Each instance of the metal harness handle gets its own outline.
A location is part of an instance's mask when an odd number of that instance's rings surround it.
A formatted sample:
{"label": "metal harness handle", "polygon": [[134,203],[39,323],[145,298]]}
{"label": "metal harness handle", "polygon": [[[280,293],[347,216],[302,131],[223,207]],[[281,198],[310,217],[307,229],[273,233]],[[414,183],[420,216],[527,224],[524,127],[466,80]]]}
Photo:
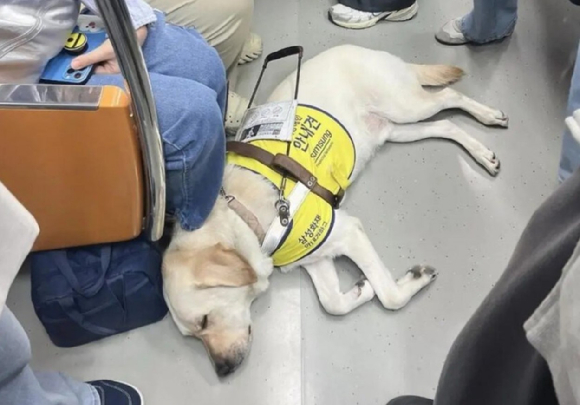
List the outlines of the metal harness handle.
{"label": "metal harness handle", "polygon": [[265,59],[258,79],[255,86],[251,97],[249,101],[248,108],[250,108],[257,93],[257,91],[269,62],[298,54],[298,61],[296,83],[295,88],[294,99],[297,99],[298,95],[300,78],[301,63],[303,56],[303,46],[291,46],[282,49],[278,51],[268,54]]}

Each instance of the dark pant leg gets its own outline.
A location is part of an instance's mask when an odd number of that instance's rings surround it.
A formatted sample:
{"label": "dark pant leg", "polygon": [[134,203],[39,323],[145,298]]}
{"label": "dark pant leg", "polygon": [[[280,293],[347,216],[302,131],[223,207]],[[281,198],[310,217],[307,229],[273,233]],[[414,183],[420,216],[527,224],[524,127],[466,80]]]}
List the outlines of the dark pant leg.
{"label": "dark pant leg", "polygon": [[435,401],[435,405],[547,405],[558,404],[549,370],[545,361],[527,341],[523,325],[550,292],[561,276],[562,270],[572,253],[580,237],[580,171],[577,172],[559,188],[534,214],[523,233],[505,272],[490,293],[459,335],[449,352],[439,383]]}
{"label": "dark pant leg", "polygon": [[414,4],[417,0],[338,0],[339,3],[357,10],[368,12],[383,12],[394,11],[404,9],[409,7]]}

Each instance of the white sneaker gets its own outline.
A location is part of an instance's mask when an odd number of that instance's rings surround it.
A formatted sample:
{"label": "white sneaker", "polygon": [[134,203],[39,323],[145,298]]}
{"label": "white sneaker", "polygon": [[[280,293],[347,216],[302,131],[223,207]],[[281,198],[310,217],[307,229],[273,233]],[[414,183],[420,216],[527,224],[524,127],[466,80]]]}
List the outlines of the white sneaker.
{"label": "white sneaker", "polygon": [[462,17],[450,21],[445,24],[435,35],[437,40],[442,43],[448,45],[461,45],[471,42],[466,39],[461,29],[461,23]]}
{"label": "white sneaker", "polygon": [[380,21],[384,20],[389,21],[404,21],[412,19],[418,13],[418,4],[416,1],[413,5],[407,8],[395,11],[376,13],[360,11],[340,4],[337,4],[331,7],[328,13],[330,21],[341,27],[352,29],[362,29],[371,27],[375,25]]}
{"label": "white sneaker", "polygon": [[251,62],[255,60],[261,56],[263,49],[262,39],[256,33],[251,33],[249,37],[244,44],[242,49],[240,58],[237,65],[243,65]]}
{"label": "white sneaker", "polygon": [[246,110],[247,110],[249,100],[242,97],[235,92],[229,91],[228,96],[226,116],[225,123],[225,130],[227,135],[231,136],[235,135],[237,131],[241,124],[242,119]]}

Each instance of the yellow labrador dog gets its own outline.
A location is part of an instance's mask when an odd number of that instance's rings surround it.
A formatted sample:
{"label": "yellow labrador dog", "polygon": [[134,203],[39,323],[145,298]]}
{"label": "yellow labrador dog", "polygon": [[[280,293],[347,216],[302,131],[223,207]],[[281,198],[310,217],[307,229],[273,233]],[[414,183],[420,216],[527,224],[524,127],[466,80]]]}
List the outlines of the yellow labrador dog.
{"label": "yellow labrador dog", "polygon": [[[501,111],[485,106],[448,87],[436,92],[426,91],[423,86],[445,86],[461,78],[463,71],[454,66],[409,64],[391,54],[353,46],[340,46],[326,51],[305,63],[302,69],[299,102],[327,112],[337,118],[350,135],[357,156],[350,179],[356,178],[379,146],[386,142],[412,142],[428,138],[444,138],[459,144],[486,170],[495,177],[499,170],[499,162],[493,152],[448,120],[418,123],[443,110],[457,108],[466,111],[484,125],[507,127],[509,119]],[[163,270],[165,297],[174,320],[182,334],[201,339],[214,363],[218,375],[225,376],[237,368],[248,353],[252,333],[250,307],[254,299],[268,288],[268,279],[275,267],[271,256],[265,252],[251,225],[229,206],[229,199],[219,197],[210,216],[201,228],[190,233],[177,227],[164,257]],[[334,209],[332,228],[322,245],[300,260],[280,266],[284,272],[303,266],[311,277],[321,304],[328,313],[338,315],[346,314],[377,296],[384,307],[393,310],[403,308],[415,294],[435,279],[436,272],[428,266],[416,266],[399,279],[393,277],[373,247],[359,220],[340,209]],[[252,212],[263,229],[269,229],[278,219],[277,203],[280,191],[263,175],[228,163],[222,184],[225,191]],[[347,256],[360,268],[365,278],[346,292],[341,292],[333,259],[339,256]],[[296,76],[295,72],[276,88],[269,101],[291,100]]]}

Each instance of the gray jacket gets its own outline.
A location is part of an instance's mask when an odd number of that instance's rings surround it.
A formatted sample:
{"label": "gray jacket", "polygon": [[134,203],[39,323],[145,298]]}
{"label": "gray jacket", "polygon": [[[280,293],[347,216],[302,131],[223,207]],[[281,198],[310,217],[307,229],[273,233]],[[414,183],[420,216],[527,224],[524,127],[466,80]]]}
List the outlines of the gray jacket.
{"label": "gray jacket", "polygon": [[37,82],[47,61],[53,57],[60,51],[68,36],[75,24],[79,11],[79,2],[75,0],[4,0],[0,6],[0,83],[33,83]]}
{"label": "gray jacket", "polygon": [[[74,27],[77,20],[80,8],[80,0],[2,0],[0,6],[0,83],[37,83],[46,63],[62,49],[67,37]],[[152,8],[142,0],[125,0],[134,26],[137,28],[155,21],[156,17]],[[97,12],[94,0],[81,1],[92,11]]]}

